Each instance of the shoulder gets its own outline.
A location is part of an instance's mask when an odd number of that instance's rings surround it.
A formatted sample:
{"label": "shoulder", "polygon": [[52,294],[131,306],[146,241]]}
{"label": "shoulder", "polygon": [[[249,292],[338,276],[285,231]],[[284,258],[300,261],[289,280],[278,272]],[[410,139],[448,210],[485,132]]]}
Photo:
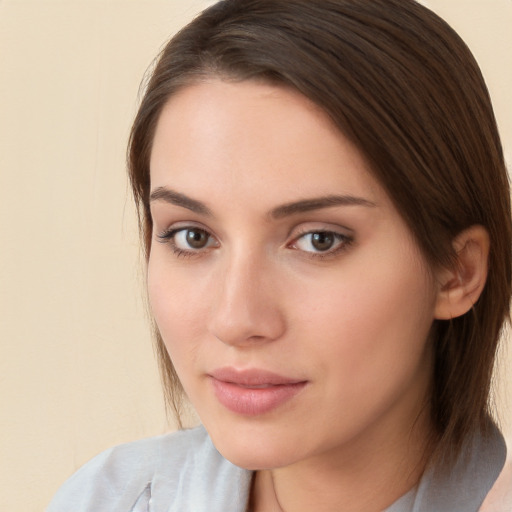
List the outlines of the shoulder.
{"label": "shoulder", "polygon": [[219,469],[230,464],[215,451],[206,431],[201,427],[194,429],[180,431],[175,433],[137,441],[117,446],[102,453],[91,460],[75,473],[59,490],[48,508],[46,512],[88,512],[104,510],[128,511],[135,510],[135,504],[146,496],[148,500],[159,494],[166,494],[165,500],[171,499],[173,494],[184,491],[177,486],[184,474],[198,474],[204,466]]}
{"label": "shoulder", "polygon": [[512,456],[507,461],[501,473],[486,498],[479,512],[499,512],[512,511]]}

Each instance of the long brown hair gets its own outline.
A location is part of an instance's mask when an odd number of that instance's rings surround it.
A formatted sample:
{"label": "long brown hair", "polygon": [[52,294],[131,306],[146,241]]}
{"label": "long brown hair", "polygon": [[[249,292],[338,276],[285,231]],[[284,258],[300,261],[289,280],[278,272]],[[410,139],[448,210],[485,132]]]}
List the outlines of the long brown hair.
{"label": "long brown hair", "polygon": [[[438,437],[438,449],[456,455],[468,434],[488,424],[490,384],[500,331],[508,314],[511,289],[511,224],[509,187],[503,154],[489,95],[475,59],[460,37],[439,17],[412,0],[223,0],[206,10],[175,36],[162,51],[148,84],[132,129],[128,154],[130,178],[140,217],[140,225],[146,254],[149,258],[152,222],[149,210],[149,161],[155,128],[164,104],[178,89],[214,75],[230,81],[255,80],[294,88],[320,106],[367,158],[374,176],[382,184],[408,225],[432,267],[454,265],[453,239],[459,232],[476,223],[488,229],[491,242],[488,279],[482,295],[469,313],[449,321],[436,321],[433,326],[434,360],[430,412]],[[157,332],[156,341],[167,398],[177,409],[181,388],[162,341]]]}

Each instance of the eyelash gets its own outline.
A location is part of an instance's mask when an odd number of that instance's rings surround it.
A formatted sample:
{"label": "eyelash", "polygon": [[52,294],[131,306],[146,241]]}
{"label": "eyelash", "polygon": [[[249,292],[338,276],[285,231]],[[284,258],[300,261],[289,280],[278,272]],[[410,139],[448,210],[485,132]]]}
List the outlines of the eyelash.
{"label": "eyelash", "polygon": [[[320,259],[333,258],[340,253],[345,251],[355,242],[353,237],[336,231],[319,229],[315,230],[306,230],[297,234],[292,241],[285,247],[302,252],[307,257],[313,259]],[[184,226],[182,227],[167,229],[157,235],[157,238],[160,243],[169,244],[174,255],[179,258],[190,258],[200,256],[211,248],[206,247],[195,250],[191,248],[190,250],[181,249],[176,245],[175,236],[179,233],[185,231],[196,231],[205,233],[210,239],[213,236],[205,229],[193,226]],[[300,239],[312,234],[326,234],[333,235],[338,244],[335,248],[317,252],[301,250],[294,246]]]}

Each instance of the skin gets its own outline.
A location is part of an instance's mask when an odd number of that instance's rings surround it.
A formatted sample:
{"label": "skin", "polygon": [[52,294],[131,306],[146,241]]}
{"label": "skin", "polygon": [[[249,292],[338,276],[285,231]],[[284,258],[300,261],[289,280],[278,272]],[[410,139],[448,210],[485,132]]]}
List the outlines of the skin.
{"label": "skin", "polygon": [[[158,122],[150,163],[154,232],[148,266],[149,297],[156,322],[186,392],[220,453],[237,465],[257,471],[253,484],[252,503],[255,510],[341,510],[360,512],[382,510],[415,485],[421,474],[430,426],[427,407],[432,364],[428,339],[439,298],[439,287],[402,218],[371,173],[363,156],[332,124],[328,117],[307,99],[290,89],[249,82],[230,83],[214,79],[184,88],[168,101]],[[259,368],[308,383],[292,400],[254,417],[228,411],[217,399],[208,373],[225,365],[239,369]],[[281,205],[335,194],[355,198],[351,203],[299,211]],[[332,248],[320,251],[312,242],[310,233],[337,233]],[[187,227],[204,236],[205,247],[190,247],[185,236]]]}

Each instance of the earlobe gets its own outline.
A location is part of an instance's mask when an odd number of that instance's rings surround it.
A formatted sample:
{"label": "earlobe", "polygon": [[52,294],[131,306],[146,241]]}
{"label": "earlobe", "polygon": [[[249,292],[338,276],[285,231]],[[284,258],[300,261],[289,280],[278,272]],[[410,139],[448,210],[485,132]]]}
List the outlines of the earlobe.
{"label": "earlobe", "polygon": [[470,310],[477,301],[481,294],[486,282],[488,269],[488,259],[490,243],[488,232],[483,226],[475,225],[461,232],[453,241],[453,246],[456,253],[456,260],[453,268],[440,270],[436,277],[439,287],[436,300],[435,318],[447,320],[461,316]]}

